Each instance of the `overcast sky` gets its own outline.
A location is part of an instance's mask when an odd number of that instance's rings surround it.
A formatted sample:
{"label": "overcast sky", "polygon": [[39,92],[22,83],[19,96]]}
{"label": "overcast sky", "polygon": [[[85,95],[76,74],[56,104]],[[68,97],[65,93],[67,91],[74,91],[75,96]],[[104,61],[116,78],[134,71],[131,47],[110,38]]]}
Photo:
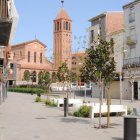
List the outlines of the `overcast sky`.
{"label": "overcast sky", "polygon": [[[50,51],[46,51],[46,57],[50,57],[52,55],[53,51],[53,21],[56,17],[62,6],[61,1],[62,0],[15,0],[15,4],[19,15],[19,21],[16,33],[14,40],[14,43],[11,45],[33,40],[34,40],[36,34],[36,38],[47,46],[47,50],[52,50]],[[64,6],[68,14],[73,21],[72,24],[72,36],[73,41],[72,45],[73,49],[78,46],[78,45],[74,39],[74,36],[78,37],[82,36],[87,35],[86,30],[86,28],[90,27],[90,22],[88,22],[89,19],[102,13],[108,11],[123,11],[122,6],[132,1],[133,0],[65,0]]]}

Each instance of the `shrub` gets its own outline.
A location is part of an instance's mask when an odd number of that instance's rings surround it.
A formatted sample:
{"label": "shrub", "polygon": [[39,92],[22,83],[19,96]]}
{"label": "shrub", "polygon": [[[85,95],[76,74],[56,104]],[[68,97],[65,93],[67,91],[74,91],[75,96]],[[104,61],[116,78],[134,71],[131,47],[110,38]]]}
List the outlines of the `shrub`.
{"label": "shrub", "polygon": [[50,104],[50,107],[56,107],[58,106],[54,103]]}
{"label": "shrub", "polygon": [[50,100],[45,100],[44,103],[48,106],[50,106],[51,102]]}
{"label": "shrub", "polygon": [[84,105],[79,109],[77,110],[79,111],[74,112],[74,116],[81,117],[89,117],[89,106],[85,105]]}
{"label": "shrub", "polygon": [[41,99],[38,95],[35,100],[35,102],[41,102]]}
{"label": "shrub", "polygon": [[[28,93],[32,93],[32,88],[9,88],[8,91],[11,92],[15,92]],[[43,94],[44,94],[44,91],[47,92],[47,90],[37,88],[33,88],[33,93],[37,94],[39,91]]]}
{"label": "shrub", "polygon": [[132,111],[130,107],[129,109],[128,107],[127,112],[128,115],[132,113]]}

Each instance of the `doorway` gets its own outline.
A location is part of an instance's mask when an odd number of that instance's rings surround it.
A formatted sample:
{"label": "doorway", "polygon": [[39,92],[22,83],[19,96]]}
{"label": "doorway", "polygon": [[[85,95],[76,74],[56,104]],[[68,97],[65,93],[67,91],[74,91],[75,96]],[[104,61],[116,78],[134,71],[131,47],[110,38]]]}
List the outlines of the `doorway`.
{"label": "doorway", "polygon": [[138,100],[138,82],[134,82],[134,99],[137,100]]}

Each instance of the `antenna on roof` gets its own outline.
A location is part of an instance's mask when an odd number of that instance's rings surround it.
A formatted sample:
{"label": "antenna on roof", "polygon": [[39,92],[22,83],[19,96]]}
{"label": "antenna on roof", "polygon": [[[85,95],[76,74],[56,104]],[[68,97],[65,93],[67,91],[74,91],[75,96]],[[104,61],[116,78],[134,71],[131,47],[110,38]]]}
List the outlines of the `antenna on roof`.
{"label": "antenna on roof", "polygon": [[35,36],[35,41],[36,39],[36,34]]}
{"label": "antenna on roof", "polygon": [[62,0],[61,2],[63,7],[63,5],[64,1]]}

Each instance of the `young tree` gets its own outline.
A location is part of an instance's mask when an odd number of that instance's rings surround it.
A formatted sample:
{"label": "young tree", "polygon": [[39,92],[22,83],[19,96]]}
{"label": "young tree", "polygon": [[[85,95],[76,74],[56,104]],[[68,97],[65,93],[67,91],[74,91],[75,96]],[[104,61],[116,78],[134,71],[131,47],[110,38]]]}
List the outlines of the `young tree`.
{"label": "young tree", "polygon": [[30,79],[30,72],[27,70],[24,71],[23,80],[27,81],[27,89],[28,87],[28,83]]}
{"label": "young tree", "polygon": [[47,70],[43,70],[43,72],[40,72],[39,78],[38,81],[39,79],[39,84],[42,85],[49,86],[47,85],[51,84],[51,80],[49,72]]}
{"label": "young tree", "polygon": [[81,71],[83,76],[94,82],[98,84],[100,88],[100,113],[99,124],[99,128],[101,128],[101,111],[102,97],[103,97],[102,93],[101,88],[103,84],[103,80],[104,80],[112,74],[115,69],[115,65],[114,58],[113,60],[110,56],[110,50],[114,45],[114,41],[112,37],[109,42],[101,40],[100,37],[101,36],[98,36],[97,40],[98,41],[94,43],[96,49],[93,50],[92,48],[87,49],[86,52],[88,55],[88,56],[85,60],[85,62],[83,66],[82,67]]}
{"label": "young tree", "polygon": [[57,79],[58,81],[63,83],[63,91],[64,89],[64,82],[68,80],[69,74],[69,72],[68,67],[66,62],[67,61],[63,62],[61,66],[59,66],[57,73],[56,77],[57,75]]}

